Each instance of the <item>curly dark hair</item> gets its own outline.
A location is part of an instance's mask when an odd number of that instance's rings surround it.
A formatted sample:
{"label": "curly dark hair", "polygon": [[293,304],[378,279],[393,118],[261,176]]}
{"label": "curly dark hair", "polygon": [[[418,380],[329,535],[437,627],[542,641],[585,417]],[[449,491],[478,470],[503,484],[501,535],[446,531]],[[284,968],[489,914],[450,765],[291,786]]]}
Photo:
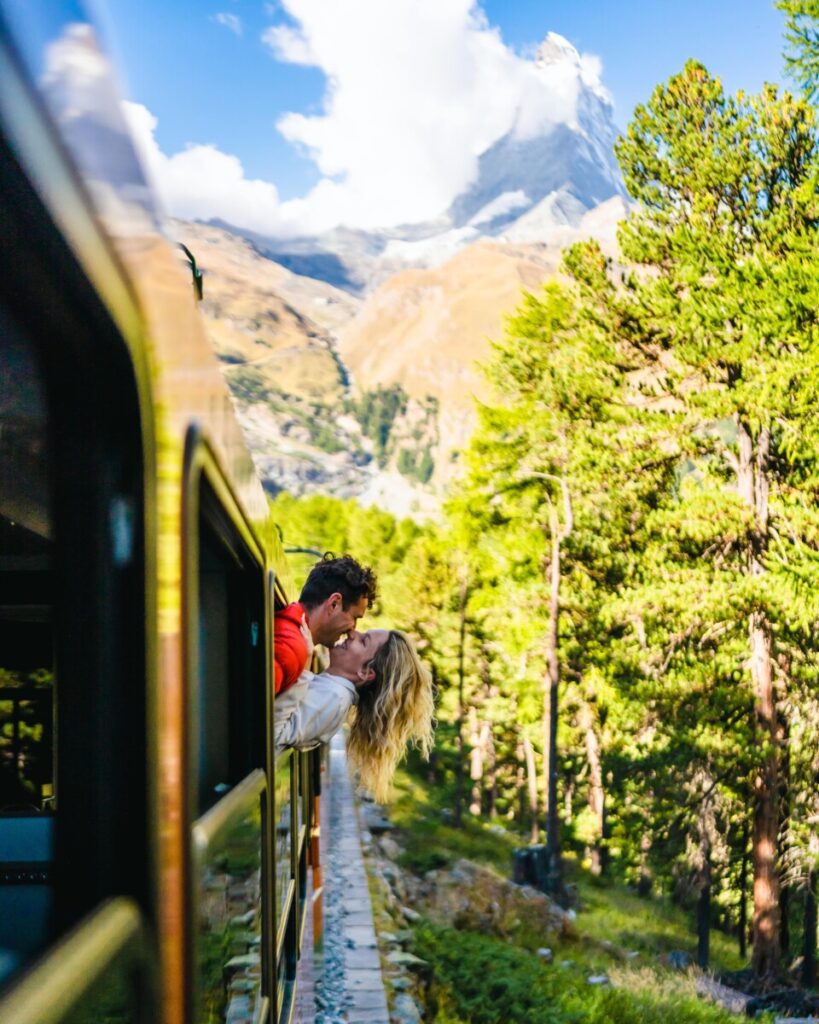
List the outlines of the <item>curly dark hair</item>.
{"label": "curly dark hair", "polygon": [[345,610],[352,604],[357,602],[363,597],[367,597],[370,607],[377,597],[377,580],[374,571],[369,567],[362,566],[358,561],[348,555],[337,557],[328,551],[320,561],[313,566],[304,584],[299,600],[307,610],[315,608],[321,604],[333,593],[340,593],[342,597],[342,606]]}

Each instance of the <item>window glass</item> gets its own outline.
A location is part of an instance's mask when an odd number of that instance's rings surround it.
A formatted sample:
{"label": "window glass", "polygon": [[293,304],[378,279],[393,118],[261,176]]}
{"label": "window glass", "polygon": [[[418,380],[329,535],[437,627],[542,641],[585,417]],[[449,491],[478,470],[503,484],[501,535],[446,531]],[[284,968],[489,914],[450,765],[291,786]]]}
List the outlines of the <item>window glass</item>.
{"label": "window glass", "polygon": [[47,944],[51,920],[54,804],[53,725],[54,647],[52,623],[53,584],[52,515],[49,480],[49,439],[45,388],[33,348],[0,313],[3,341],[0,347],[0,984]]}
{"label": "window glass", "polygon": [[252,1021],[258,1019],[262,1000],[262,877],[263,863],[261,798],[257,787],[226,819],[215,834],[205,839],[198,873],[199,928],[197,954],[201,998],[199,1019],[210,1024],[223,1021]]}
{"label": "window glass", "polygon": [[293,755],[292,751],[288,751],[276,761],[275,773],[274,809],[275,819],[275,896],[276,932],[278,936],[283,925],[282,918],[285,910],[288,887],[293,876],[292,859],[292,773]]}
{"label": "window glass", "polygon": [[201,816],[253,770],[265,766],[265,661],[260,623],[264,591],[264,574],[238,538],[231,523],[203,479],[200,502],[202,509],[199,528],[198,575],[197,678],[192,680],[195,717],[197,793],[196,816]]}
{"label": "window glass", "polygon": [[0,314],[3,342],[0,352],[0,814],[41,812],[53,804],[52,728],[54,667],[52,619],[52,514],[50,497],[48,428],[44,387],[33,349]]}

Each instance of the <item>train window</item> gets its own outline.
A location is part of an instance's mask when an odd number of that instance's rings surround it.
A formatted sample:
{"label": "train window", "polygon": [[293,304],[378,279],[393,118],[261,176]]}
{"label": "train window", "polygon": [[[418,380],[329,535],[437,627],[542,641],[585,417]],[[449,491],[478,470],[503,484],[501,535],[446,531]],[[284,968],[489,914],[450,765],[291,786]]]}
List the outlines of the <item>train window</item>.
{"label": "train window", "polygon": [[287,751],[277,760],[275,768],[274,809],[275,819],[275,918],[277,922],[277,946],[283,943],[287,917],[294,897],[293,844],[293,769],[294,755],[292,751]]}
{"label": "train window", "polygon": [[204,1021],[267,1020],[270,1012],[267,945],[269,845],[266,839],[267,776],[265,771],[267,742],[266,643],[264,625],[265,577],[260,555],[254,551],[240,514],[204,447],[194,440],[189,451],[205,463],[191,481],[197,504],[195,546],[187,553],[196,575],[189,574],[188,587],[195,597],[195,614],[188,623],[192,648],[189,675],[192,710],[192,755],[195,821],[193,828],[195,1019]]}
{"label": "train window", "polygon": [[266,777],[262,771],[255,771],[195,824],[194,833],[199,914],[197,952],[199,1007],[198,1019],[209,1022],[245,1020],[261,1021],[268,1004],[262,981],[263,924],[265,913],[262,881],[266,874],[264,862],[264,810],[266,795]]}
{"label": "train window", "polygon": [[200,481],[196,649],[195,709],[196,769],[196,816],[200,816],[253,770],[265,765],[265,658],[263,625],[264,571],[251,556],[203,473]]}
{"label": "train window", "polygon": [[52,623],[53,554],[49,430],[44,379],[33,346],[20,336],[12,323],[5,319],[0,357],[0,980],[46,943],[51,915],[50,873],[53,856],[53,806],[55,801],[52,733],[54,650]]}

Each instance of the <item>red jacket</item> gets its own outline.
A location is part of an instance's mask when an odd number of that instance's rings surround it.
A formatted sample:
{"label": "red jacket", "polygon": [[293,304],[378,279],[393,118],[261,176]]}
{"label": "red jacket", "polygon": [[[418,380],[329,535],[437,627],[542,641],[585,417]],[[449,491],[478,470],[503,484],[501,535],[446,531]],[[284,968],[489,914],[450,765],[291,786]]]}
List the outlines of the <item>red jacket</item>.
{"label": "red jacket", "polygon": [[301,603],[295,602],[275,614],[274,629],[275,693],[278,694],[293,685],[307,666],[308,656],[308,646],[300,628],[304,620],[305,610]]}

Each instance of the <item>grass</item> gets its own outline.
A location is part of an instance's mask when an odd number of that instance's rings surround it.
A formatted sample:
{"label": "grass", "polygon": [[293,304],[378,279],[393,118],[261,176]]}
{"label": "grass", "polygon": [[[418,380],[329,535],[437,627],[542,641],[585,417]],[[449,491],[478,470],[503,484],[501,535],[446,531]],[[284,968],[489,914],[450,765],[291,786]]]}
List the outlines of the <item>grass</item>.
{"label": "grass", "polygon": [[[658,958],[672,949],[695,953],[696,938],[690,916],[664,898],[641,898],[623,885],[602,883],[567,856],[567,877],[578,889],[577,938],[558,941],[543,934],[516,934],[513,944],[506,938],[463,930],[425,920],[415,926],[412,951],[432,965],[424,994],[428,1019],[441,1024],[709,1024],[737,1024],[738,1017],[698,998],[693,973],[670,972]],[[466,815],[462,829],[454,828],[449,819],[450,794],[405,770],[396,779],[396,800],[389,814],[401,833],[397,837],[404,850],[398,863],[418,874],[449,867],[461,857],[492,868],[505,877],[510,877],[512,850],[527,841],[497,825],[489,825]],[[734,941],[720,932],[711,931],[711,961],[713,970],[734,970],[741,966]],[[606,973],[613,985],[596,987],[587,983],[589,975]],[[542,944],[553,947],[553,963],[546,963],[533,952]]]}

